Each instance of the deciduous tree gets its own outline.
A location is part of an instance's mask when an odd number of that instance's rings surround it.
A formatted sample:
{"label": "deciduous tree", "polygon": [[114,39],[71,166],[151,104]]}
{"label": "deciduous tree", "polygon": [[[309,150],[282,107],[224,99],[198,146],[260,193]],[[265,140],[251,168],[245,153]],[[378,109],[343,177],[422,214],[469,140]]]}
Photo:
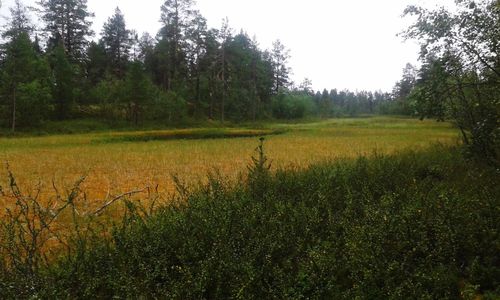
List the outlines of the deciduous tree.
{"label": "deciduous tree", "polygon": [[421,44],[421,58],[425,64],[420,73],[420,87],[414,95],[417,101],[426,103],[427,109],[422,110],[424,118],[432,111],[429,106],[441,107],[445,109],[445,116],[453,120],[462,131],[464,143],[479,157],[485,157],[498,162],[500,139],[499,118],[500,96],[500,60],[499,56],[500,46],[500,7],[497,0],[486,0],[482,1],[468,0],[458,0],[454,9],[449,10],[442,8],[435,10],[429,10],[415,6],[411,6],[406,9],[406,14],[416,16],[416,21],[404,33],[404,37],[418,40]]}

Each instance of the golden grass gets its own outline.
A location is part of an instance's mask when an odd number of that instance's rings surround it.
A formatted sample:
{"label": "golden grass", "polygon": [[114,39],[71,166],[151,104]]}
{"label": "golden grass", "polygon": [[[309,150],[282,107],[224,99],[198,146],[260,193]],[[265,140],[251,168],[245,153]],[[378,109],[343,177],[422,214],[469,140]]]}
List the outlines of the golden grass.
{"label": "golden grass", "polygon": [[[109,133],[20,138],[0,138],[0,161],[8,163],[20,186],[26,190],[33,189],[39,181],[44,187],[45,197],[53,196],[52,180],[60,187],[71,187],[74,182],[83,175],[88,175],[83,188],[87,193],[88,199],[93,199],[97,205],[102,204],[107,195],[152,186],[158,186],[161,193],[165,194],[175,189],[171,177],[174,173],[187,183],[195,183],[205,178],[207,172],[214,169],[219,170],[221,174],[234,178],[245,169],[258,142],[258,138],[196,139],[159,140],[146,142],[126,142],[98,143],[94,141],[118,135],[147,135],[156,133],[140,132],[131,133]],[[316,162],[341,158],[353,158],[363,154],[380,153],[389,153],[407,148],[418,149],[426,147],[433,142],[452,143],[457,141],[458,135],[450,124],[399,118],[377,117],[375,118],[327,120],[322,122],[299,124],[280,124],[268,125],[269,129],[287,130],[285,134],[268,136],[265,144],[267,156],[273,160],[273,168],[291,166],[304,167]],[[0,184],[5,187],[7,178],[5,166],[0,171]],[[7,199],[0,199],[0,207],[5,206]],[[159,132],[168,135],[168,131]]]}

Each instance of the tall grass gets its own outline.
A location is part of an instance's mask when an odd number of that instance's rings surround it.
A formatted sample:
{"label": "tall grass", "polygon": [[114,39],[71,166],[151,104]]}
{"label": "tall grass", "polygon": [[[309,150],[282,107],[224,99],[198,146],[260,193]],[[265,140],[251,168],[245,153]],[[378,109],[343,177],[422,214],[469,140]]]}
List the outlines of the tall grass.
{"label": "tall grass", "polygon": [[[285,134],[266,136],[266,152],[273,161],[273,169],[282,168],[292,165],[303,168],[326,159],[355,158],[361,155],[368,155],[375,151],[389,154],[405,148],[424,149],[432,142],[453,143],[458,139],[458,132],[448,124],[410,119],[379,117],[375,118],[337,119],[297,124],[265,124],[258,130],[233,128],[174,130],[146,132],[119,132],[15,138],[0,138],[0,162],[9,161],[18,183],[26,189],[41,182],[44,186],[51,187],[53,179],[59,187],[70,187],[83,173],[88,175],[82,187],[90,199],[104,199],[108,193],[117,193],[130,190],[141,189],[145,186],[159,186],[159,190],[165,197],[176,190],[170,174],[176,174],[191,185],[205,179],[204,175],[215,167],[224,175],[236,179],[239,172],[246,168],[255,145],[255,137],[203,139],[208,136],[228,137],[242,133],[250,135],[285,131]],[[0,169],[0,183],[7,184],[3,179],[4,171]],[[192,140],[184,140],[181,135],[199,138]],[[42,197],[54,197],[49,189]],[[5,206],[0,196],[0,208]],[[93,203],[96,207],[102,203]],[[169,140],[170,136],[178,139]]]}
{"label": "tall grass", "polygon": [[472,298],[480,296],[490,300],[500,296],[500,256],[499,170],[465,161],[456,149],[437,147],[423,153],[409,152],[316,164],[306,169],[288,168],[270,172],[267,158],[262,148],[250,167],[248,176],[242,176],[238,185],[219,174],[210,175],[205,185],[192,190],[177,180],[179,192],[176,201],[152,211],[126,201],[126,211],[121,221],[114,224],[107,236],[95,231],[84,239],[78,230],[67,243],[68,248],[32,273],[29,283],[21,276],[12,276],[15,272],[4,256],[0,268],[0,297],[82,298],[257,299],[401,299]]}

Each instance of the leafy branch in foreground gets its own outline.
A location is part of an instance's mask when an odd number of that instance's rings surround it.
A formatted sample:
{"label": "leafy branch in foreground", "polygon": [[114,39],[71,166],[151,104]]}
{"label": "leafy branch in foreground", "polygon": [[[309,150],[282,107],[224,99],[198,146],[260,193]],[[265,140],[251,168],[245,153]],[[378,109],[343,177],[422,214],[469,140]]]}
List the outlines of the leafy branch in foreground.
{"label": "leafy branch in foreground", "polygon": [[468,152],[478,158],[484,159],[493,164],[499,165],[500,149],[500,119],[499,115],[500,97],[500,63],[499,59],[500,39],[500,9],[499,2],[494,0],[470,1],[456,1],[456,6],[451,9],[428,10],[417,6],[409,6],[405,11],[405,15],[416,16],[416,20],[403,34],[405,38],[418,40],[421,45],[420,59],[423,63],[419,73],[419,80],[410,97],[417,101],[419,113],[422,117],[446,118],[453,121],[461,131],[464,143],[467,147]]}

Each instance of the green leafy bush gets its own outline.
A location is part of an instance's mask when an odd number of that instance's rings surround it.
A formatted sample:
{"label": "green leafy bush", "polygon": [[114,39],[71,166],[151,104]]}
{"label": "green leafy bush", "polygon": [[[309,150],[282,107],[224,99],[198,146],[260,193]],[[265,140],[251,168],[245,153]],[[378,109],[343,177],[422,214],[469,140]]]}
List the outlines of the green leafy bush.
{"label": "green leafy bush", "polygon": [[[409,153],[319,164],[304,170],[287,169],[269,173],[265,155],[260,147],[260,154],[249,167],[248,184],[236,185],[216,174],[210,175],[207,184],[192,192],[180,185],[178,200],[151,213],[129,203],[123,221],[116,224],[108,238],[99,237],[91,239],[83,246],[80,242],[73,246],[75,250],[59,258],[37,273],[35,286],[29,293],[42,298],[98,298],[253,299],[283,298],[288,299],[417,299],[454,298],[484,295],[490,297],[499,296],[500,260],[498,249],[500,228],[498,170],[478,166],[463,160],[458,150],[437,149],[424,153]],[[9,277],[9,269],[4,266],[0,276],[0,284],[11,289],[0,289],[1,297],[15,296],[25,287],[14,277]]]}

